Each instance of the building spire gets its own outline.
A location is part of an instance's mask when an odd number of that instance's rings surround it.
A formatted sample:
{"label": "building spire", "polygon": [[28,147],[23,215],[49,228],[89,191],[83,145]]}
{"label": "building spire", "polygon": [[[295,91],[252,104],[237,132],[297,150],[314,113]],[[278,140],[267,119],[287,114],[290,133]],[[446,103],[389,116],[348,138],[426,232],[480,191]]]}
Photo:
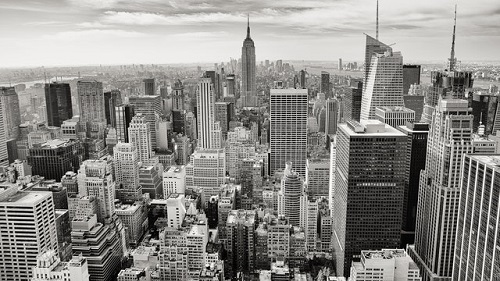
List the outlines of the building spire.
{"label": "building spire", "polygon": [[376,15],[376,39],[379,40],[379,1],[377,0]]}
{"label": "building spire", "polygon": [[456,19],[457,9],[457,5],[455,5],[454,24],[453,30],[452,41],[451,52],[449,62],[449,71],[454,71],[455,69],[456,58],[455,57],[455,42],[456,24]]}
{"label": "building spire", "polygon": [[249,18],[249,14],[247,14],[247,38],[250,38],[250,33]]}

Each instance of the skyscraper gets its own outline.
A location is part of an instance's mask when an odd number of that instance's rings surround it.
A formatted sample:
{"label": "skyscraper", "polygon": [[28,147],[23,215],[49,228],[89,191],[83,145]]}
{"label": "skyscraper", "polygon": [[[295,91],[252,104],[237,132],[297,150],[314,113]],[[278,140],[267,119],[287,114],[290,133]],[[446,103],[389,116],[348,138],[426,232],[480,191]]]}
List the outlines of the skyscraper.
{"label": "skyscraper", "polygon": [[376,39],[368,35],[366,35],[365,56],[365,72],[363,84],[366,85],[367,81],[371,68],[371,64],[372,58],[374,54],[382,54],[386,52],[388,50],[392,51],[392,49],[387,45],[383,43],[378,40],[378,34]]}
{"label": "skyscraper", "polygon": [[403,206],[404,186],[406,136],[394,128],[377,120],[369,120],[360,122],[352,121],[339,125],[337,134],[335,187],[334,204],[334,225],[333,242],[336,254],[336,271],[338,276],[348,276],[350,267],[354,256],[359,255],[362,249],[399,248]]}
{"label": "skyscraper", "polygon": [[32,268],[36,266],[37,256],[48,250],[53,250],[57,252],[58,248],[56,231],[55,214],[53,200],[50,192],[34,192],[18,191],[18,187],[11,187],[0,191],[0,223],[4,226],[0,228],[0,237],[2,237],[2,243],[0,243],[0,251],[3,255],[0,259],[0,280],[4,281],[17,280],[28,281],[32,276]]}
{"label": "skyscraper", "polygon": [[307,155],[307,129],[308,107],[308,93],[306,89],[271,89],[270,96],[270,146],[271,150],[270,159],[270,172],[273,176],[276,170],[284,168],[287,162],[292,162],[295,171],[299,173],[302,178],[305,178],[306,163]]}
{"label": "skyscraper", "polygon": [[281,193],[283,197],[283,209],[280,213],[284,215],[288,218],[291,225],[296,226],[300,226],[300,198],[302,194],[303,188],[303,181],[298,173],[292,170],[292,163],[288,162],[286,165],[283,176],[281,180]]}
{"label": "skyscraper", "polygon": [[112,127],[116,127],[116,107],[122,104],[122,99],[121,94],[119,90],[111,90],[113,91],[105,92],[104,95],[105,111],[106,123],[107,125],[111,125]]}
{"label": "skyscraper", "polygon": [[349,89],[345,93],[343,101],[344,105],[344,121],[354,120],[359,122],[360,118],[362,99],[363,82],[359,79],[357,80],[351,80],[351,85]]}
{"label": "skyscraper", "polygon": [[97,220],[104,224],[106,219],[110,218],[114,215],[115,209],[114,201],[115,195],[115,184],[111,169],[111,161],[103,160],[86,160],[81,165],[77,175],[79,195],[82,196],[94,196],[97,201],[97,205],[98,209],[97,214]]}
{"label": "skyscraper", "polygon": [[70,85],[67,83],[60,83],[54,82],[49,84],[45,84],[45,96],[47,112],[47,125],[50,126],[60,127],[63,122],[64,121],[72,118],[73,114],[72,105]]}
{"label": "skyscraper", "polygon": [[152,156],[152,152],[151,133],[147,122],[145,116],[139,113],[133,117],[128,129],[129,138],[129,142],[133,144],[136,148],[138,156],[138,160],[144,164],[148,163]]}
{"label": "skyscraper", "polygon": [[141,113],[145,118],[146,123],[149,125],[149,129],[151,134],[151,147],[154,151],[157,147],[157,123],[161,114],[161,95],[149,95],[147,96],[133,96],[129,97],[129,103],[134,106],[134,113],[137,114]]}
{"label": "skyscraper", "polygon": [[404,106],[403,93],[403,73],[402,69],[403,65],[403,58],[400,52],[393,52],[391,48],[388,48],[385,53],[381,54],[377,53],[372,56],[370,63],[369,71],[366,80],[366,84],[364,84],[362,100],[360,118],[362,120],[375,119],[375,108],[382,106]]}
{"label": "skyscraper", "polygon": [[255,46],[253,41],[250,36],[250,29],[249,22],[248,20],[247,31],[247,35],[243,43],[242,50],[242,55],[241,59],[242,65],[242,84],[241,93],[242,105],[250,107],[257,106],[257,100],[256,77],[256,65]]}
{"label": "skyscraper", "polygon": [[453,272],[452,280],[460,281],[471,280],[481,280],[490,281],[497,280],[500,273],[500,252],[498,248],[500,241],[500,187],[500,155],[465,155],[460,187],[461,193],[458,210],[457,236],[455,245]]}
{"label": "skyscraper", "polygon": [[376,119],[393,127],[396,128],[399,126],[405,125],[408,122],[415,122],[415,113],[413,110],[403,107],[398,107],[382,106],[375,109],[375,119]]}
{"label": "skyscraper", "polygon": [[339,118],[339,109],[340,105],[339,101],[335,98],[329,98],[326,102],[326,111],[325,130],[325,134],[328,135],[332,134],[336,134],[337,128],[337,123],[339,123],[338,116]]}
{"label": "skyscraper", "polygon": [[83,124],[90,122],[101,123],[106,123],[105,106],[103,88],[102,82],[94,81],[78,81],[77,84],[80,117],[79,121]]}
{"label": "skyscraper", "polygon": [[148,79],[143,79],[144,93],[144,95],[151,96],[157,95],[156,94],[155,79],[153,78],[146,78]]}
{"label": "skyscraper", "polygon": [[133,116],[135,115],[134,111],[134,107],[131,105],[120,105],[115,107],[115,115],[116,129],[117,139],[122,142],[129,142],[128,131],[128,129],[132,120]]}
{"label": "skyscraper", "polygon": [[181,81],[179,80],[174,83],[172,94],[172,111],[183,111],[184,109],[184,87]]}
{"label": "skyscraper", "polygon": [[325,94],[327,98],[330,94],[330,75],[328,72],[324,71],[321,72],[321,77],[320,92]]}
{"label": "skyscraper", "polygon": [[404,197],[401,247],[404,247],[408,244],[414,244],[416,218],[418,197],[419,183],[420,174],[421,170],[425,169],[425,165],[427,146],[427,142],[429,130],[429,125],[425,123],[418,123],[408,122],[407,125],[396,127],[407,136],[406,149],[405,190]]}
{"label": "skyscraper", "polygon": [[433,114],[428,139],[425,169],[421,173],[418,200],[414,248],[410,248],[409,252],[421,270],[423,280],[444,280],[441,278],[450,278],[452,274],[453,260],[459,208],[460,186],[460,169],[464,155],[473,151],[472,144],[472,122],[473,116],[469,114],[468,101],[457,99],[441,99]]}
{"label": "skyscraper", "polygon": [[208,78],[201,78],[198,84],[197,93],[198,115],[197,114],[198,128],[198,147],[203,148],[221,148],[222,134],[218,122],[215,122],[215,98],[212,81]]}
{"label": "skyscraper", "polygon": [[[0,165],[5,166],[9,164],[9,155],[7,143],[7,136],[5,130],[4,115],[0,114]],[[0,100],[0,113],[3,113],[3,112],[8,105],[3,103],[1,99]]]}
{"label": "skyscraper", "polygon": [[407,96],[411,85],[416,84],[420,84],[420,80],[421,66],[419,65],[412,65],[406,64],[404,65],[403,66],[403,94]]}
{"label": "skyscraper", "polygon": [[226,225],[227,237],[226,248],[228,256],[227,259],[229,268],[235,277],[237,272],[242,272],[249,273],[253,271],[255,266],[255,239],[256,219],[256,215],[255,211],[245,210],[233,210],[228,214]]}
{"label": "skyscraper", "polygon": [[136,146],[131,143],[125,143],[119,142],[114,148],[114,161],[115,177],[117,189],[117,197],[123,201],[134,201],[140,198],[142,194],[141,188],[139,184],[139,158]]}
{"label": "skyscraper", "polygon": [[19,126],[21,123],[21,118],[19,104],[19,98],[17,93],[14,87],[0,87],[0,95],[1,103],[5,105],[2,109],[3,120],[5,129],[5,132],[7,140],[13,139],[17,139],[19,135]]}

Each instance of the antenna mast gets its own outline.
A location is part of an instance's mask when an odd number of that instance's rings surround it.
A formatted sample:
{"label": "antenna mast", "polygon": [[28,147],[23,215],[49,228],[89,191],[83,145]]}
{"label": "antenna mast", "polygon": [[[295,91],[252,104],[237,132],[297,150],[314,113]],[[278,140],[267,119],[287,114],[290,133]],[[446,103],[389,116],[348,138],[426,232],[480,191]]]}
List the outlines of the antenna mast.
{"label": "antenna mast", "polygon": [[457,5],[455,5],[454,22],[453,32],[452,39],[452,44],[450,57],[449,62],[449,71],[454,71],[456,61],[455,54],[455,42],[456,24],[456,19],[457,9]]}
{"label": "antenna mast", "polygon": [[376,15],[376,39],[379,40],[379,4],[378,0],[377,0]]}

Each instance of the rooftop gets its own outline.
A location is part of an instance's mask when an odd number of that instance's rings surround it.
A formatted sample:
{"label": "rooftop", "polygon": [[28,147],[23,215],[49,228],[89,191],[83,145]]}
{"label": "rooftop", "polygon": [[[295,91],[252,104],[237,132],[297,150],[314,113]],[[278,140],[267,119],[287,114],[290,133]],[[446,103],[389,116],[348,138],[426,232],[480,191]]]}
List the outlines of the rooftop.
{"label": "rooftop", "polygon": [[[10,195],[3,198],[0,198],[0,205],[24,206],[32,206],[37,203],[46,199],[46,198],[51,196],[51,192],[34,192],[32,191],[28,192],[22,191],[18,192]],[[1,195],[1,190],[0,192],[0,197]]]}
{"label": "rooftop", "polygon": [[406,257],[407,255],[404,249],[383,249],[382,250],[376,251],[369,250],[367,251],[361,251],[361,255],[366,259],[389,259],[401,257]]}
{"label": "rooftop", "polygon": [[363,120],[359,122],[353,121],[349,121],[348,123],[340,124],[338,126],[340,130],[344,131],[347,135],[352,136],[371,136],[369,137],[376,136],[404,136],[406,135],[393,127],[378,120]]}

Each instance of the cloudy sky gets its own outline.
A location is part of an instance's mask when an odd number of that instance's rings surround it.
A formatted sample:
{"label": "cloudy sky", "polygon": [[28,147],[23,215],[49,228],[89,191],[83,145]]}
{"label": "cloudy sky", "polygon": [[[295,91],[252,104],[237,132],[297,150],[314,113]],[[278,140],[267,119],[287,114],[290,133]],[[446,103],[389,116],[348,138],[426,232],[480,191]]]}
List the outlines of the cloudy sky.
{"label": "cloudy sky", "polygon": [[[0,67],[99,64],[210,62],[218,62],[241,56],[241,45],[246,33],[246,15],[250,15],[252,35],[256,45],[257,60],[271,59],[300,60],[337,60],[340,56],[346,61],[363,59],[364,33],[375,35],[375,0],[135,0],[0,0]],[[401,51],[406,61],[443,61],[449,56],[453,21],[453,11],[455,0],[380,0],[380,40],[388,44],[396,43],[393,49]],[[458,4],[458,15],[456,49],[457,57],[463,61],[472,60],[500,60],[500,0],[460,0]]]}

